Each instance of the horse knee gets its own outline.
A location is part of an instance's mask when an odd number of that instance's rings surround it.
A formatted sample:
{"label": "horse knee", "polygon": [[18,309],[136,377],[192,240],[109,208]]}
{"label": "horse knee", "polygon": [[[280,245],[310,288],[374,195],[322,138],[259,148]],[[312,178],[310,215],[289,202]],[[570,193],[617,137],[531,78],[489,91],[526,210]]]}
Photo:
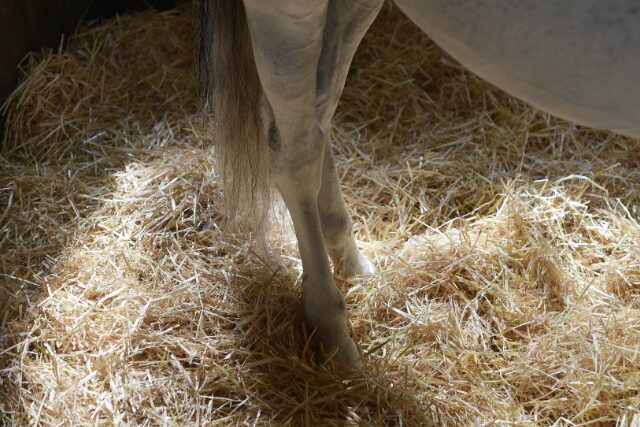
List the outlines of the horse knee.
{"label": "horse knee", "polygon": [[320,218],[322,226],[323,235],[327,249],[330,251],[340,251],[351,234],[352,224],[347,212],[327,212],[321,209],[320,210]]}

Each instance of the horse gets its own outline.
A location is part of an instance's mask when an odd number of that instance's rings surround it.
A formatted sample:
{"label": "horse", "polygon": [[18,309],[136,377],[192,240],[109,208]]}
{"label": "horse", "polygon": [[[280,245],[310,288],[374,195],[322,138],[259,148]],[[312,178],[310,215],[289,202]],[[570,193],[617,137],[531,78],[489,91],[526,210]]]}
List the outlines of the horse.
{"label": "horse", "polygon": [[[323,355],[333,354],[338,362],[351,366],[363,365],[358,347],[350,335],[345,301],[334,281],[331,265],[344,277],[375,272],[374,265],[357,247],[331,150],[330,126],[354,55],[361,40],[383,5],[383,0],[198,0],[194,8],[195,56],[201,102],[214,113],[220,175],[229,209],[253,215],[259,223],[267,204],[266,197],[272,184],[277,188],[292,219],[303,268],[303,304],[305,321],[312,330]],[[640,4],[635,0],[517,0],[394,0],[398,7],[441,47],[465,67],[496,86],[546,112],[583,125],[610,130],[633,137],[640,137]]]}

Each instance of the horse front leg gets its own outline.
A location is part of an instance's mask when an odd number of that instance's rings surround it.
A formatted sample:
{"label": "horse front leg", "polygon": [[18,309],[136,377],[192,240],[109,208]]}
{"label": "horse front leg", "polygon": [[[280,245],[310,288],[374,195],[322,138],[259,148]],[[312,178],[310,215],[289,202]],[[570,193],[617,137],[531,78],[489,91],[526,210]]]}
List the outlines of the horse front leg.
{"label": "horse front leg", "polygon": [[281,194],[293,221],[303,268],[303,293],[305,320],[314,329],[324,351],[329,353],[337,346],[336,360],[349,365],[359,364],[358,348],[350,336],[344,299],[334,282],[324,243],[318,205],[318,197],[321,187],[325,144],[323,131],[318,124],[316,106],[316,78],[328,3],[326,0],[302,0],[295,2],[256,0],[244,0],[253,46],[257,69],[266,97],[271,118],[269,137],[273,151],[275,184]]}

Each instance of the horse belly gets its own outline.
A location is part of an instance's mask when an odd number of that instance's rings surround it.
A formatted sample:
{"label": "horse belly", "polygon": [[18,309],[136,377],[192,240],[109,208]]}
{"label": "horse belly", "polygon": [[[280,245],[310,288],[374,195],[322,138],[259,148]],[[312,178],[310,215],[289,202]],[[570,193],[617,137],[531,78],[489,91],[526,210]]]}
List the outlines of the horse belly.
{"label": "horse belly", "polygon": [[611,130],[634,137],[640,137],[640,4],[635,0],[520,0],[516,1],[494,0],[396,0],[401,9],[439,45],[466,67],[487,81],[547,112],[584,125]]}

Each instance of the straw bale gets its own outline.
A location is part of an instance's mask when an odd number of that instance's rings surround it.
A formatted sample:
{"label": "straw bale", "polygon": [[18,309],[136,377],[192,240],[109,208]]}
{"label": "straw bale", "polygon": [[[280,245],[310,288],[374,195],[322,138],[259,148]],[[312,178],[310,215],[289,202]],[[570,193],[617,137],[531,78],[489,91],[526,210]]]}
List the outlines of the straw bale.
{"label": "straw bale", "polygon": [[251,233],[233,234],[225,229],[210,133],[204,132],[195,110],[189,10],[146,12],[85,26],[59,49],[30,55],[23,64],[24,78],[3,109],[8,119],[0,161],[0,425],[340,425],[640,425],[640,143],[560,121],[517,101],[466,72],[391,6],[386,7],[365,39],[356,59],[332,130],[338,166],[359,242],[380,269],[372,277],[336,280],[346,296],[354,335],[366,356],[366,370],[356,373],[315,358],[300,313],[300,264],[290,226],[272,230],[268,256],[256,250]]}

